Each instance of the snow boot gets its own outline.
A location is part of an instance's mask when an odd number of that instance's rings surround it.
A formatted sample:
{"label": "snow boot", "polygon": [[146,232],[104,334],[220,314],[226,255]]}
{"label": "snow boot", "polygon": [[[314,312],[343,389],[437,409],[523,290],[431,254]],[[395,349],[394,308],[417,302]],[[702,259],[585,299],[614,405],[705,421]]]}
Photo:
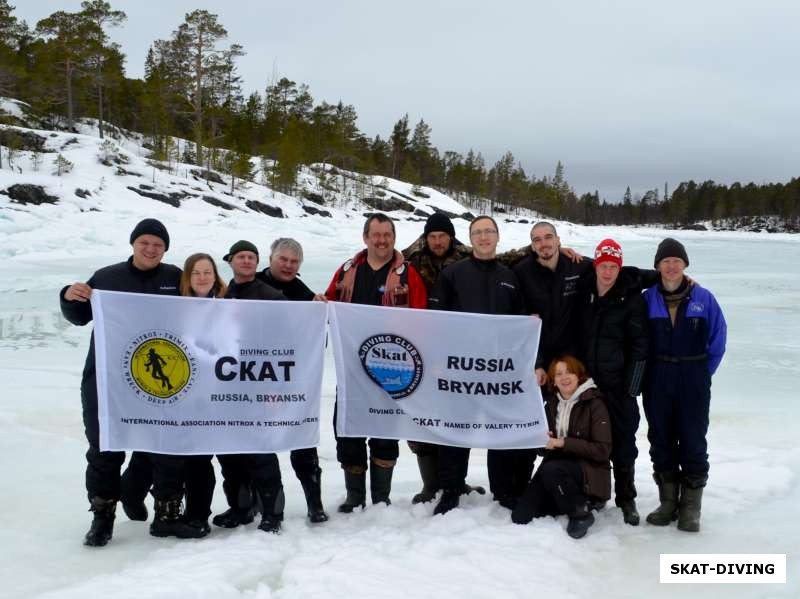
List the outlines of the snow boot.
{"label": "snow boot", "polygon": [[284,515],[285,498],[282,484],[275,490],[260,489],[257,491],[262,505],[262,518],[258,528],[263,531],[278,534],[280,531],[282,522]]}
{"label": "snow boot", "polygon": [[445,489],[443,492],[441,497],[433,512],[434,515],[444,514],[459,506],[461,491],[459,490]]}
{"label": "snow boot", "polygon": [[646,517],[646,521],[650,524],[660,526],[667,526],[678,518],[678,504],[679,490],[677,473],[673,472],[664,472],[662,473],[654,473],[653,477],[658,486],[660,505]]}
{"label": "snow boot", "polygon": [[154,507],[154,519],[150,526],[150,535],[157,537],[165,537],[174,536],[181,539],[196,538],[202,538],[208,534],[208,527],[203,527],[201,523],[191,523],[184,520],[181,514],[181,497],[177,496],[164,500],[156,499]]}
{"label": "snow boot", "polygon": [[370,487],[371,499],[373,504],[382,503],[389,505],[391,504],[390,496],[392,479],[394,466],[385,467],[377,465],[373,462],[370,469]]}
{"label": "snow boot", "polygon": [[212,523],[216,526],[226,528],[235,528],[241,525],[245,525],[253,522],[255,515],[252,508],[233,508],[233,507],[219,514],[215,515],[212,519]]}
{"label": "snow boot", "polygon": [[90,511],[94,513],[91,525],[84,538],[84,545],[96,547],[106,545],[112,537],[113,531],[113,526],[115,518],[116,500],[107,500],[94,496],[91,500]]}
{"label": "snow boot", "polygon": [[638,512],[635,500],[636,495],[637,495],[634,482],[634,467],[615,467],[614,468],[615,492],[615,503],[623,511],[623,519],[625,523],[634,526],[638,526],[640,522],[640,516]]}
{"label": "snow boot", "polygon": [[366,502],[366,472],[355,473],[348,470],[344,470],[345,486],[347,493],[345,501],[339,506],[338,511],[341,513],[351,513],[357,507],[365,508]]}
{"label": "snow boot", "polygon": [[121,502],[124,512],[130,521],[147,521],[149,516],[148,510],[144,501],[128,502],[123,498]]}
{"label": "snow boot", "polygon": [[324,510],[321,498],[321,469],[317,468],[312,474],[306,474],[299,478],[305,495],[307,506],[307,514],[308,518],[311,523],[321,523],[326,521],[330,518]]}
{"label": "snow boot", "polygon": [[439,488],[438,479],[438,455],[417,455],[417,460],[423,487],[421,491],[413,496],[412,500],[412,504],[424,503],[432,501],[434,499]]}
{"label": "snow boot", "polygon": [[699,532],[703,489],[705,485],[705,479],[700,479],[684,478],[681,484],[680,493],[680,498],[678,512],[678,529],[687,532]]}
{"label": "snow boot", "polygon": [[579,539],[585,536],[588,530],[593,524],[595,520],[593,515],[587,504],[583,501],[568,517],[567,534],[574,539]]}

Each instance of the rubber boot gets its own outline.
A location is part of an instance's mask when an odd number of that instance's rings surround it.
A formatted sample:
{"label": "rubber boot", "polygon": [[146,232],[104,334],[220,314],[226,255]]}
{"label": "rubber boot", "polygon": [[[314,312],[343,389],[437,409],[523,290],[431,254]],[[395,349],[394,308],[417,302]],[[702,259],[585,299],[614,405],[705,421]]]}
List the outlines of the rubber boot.
{"label": "rubber boot", "polygon": [[154,508],[155,512],[154,519],[150,526],[150,535],[157,537],[166,537],[173,536],[184,539],[193,538],[202,538],[208,534],[209,528],[203,526],[199,523],[194,524],[185,521],[181,514],[181,496],[155,501]]}
{"label": "rubber boot", "polygon": [[392,479],[394,466],[385,467],[377,465],[373,462],[370,469],[370,487],[371,499],[373,504],[382,503],[389,505],[391,504],[390,496]]}
{"label": "rubber boot", "polygon": [[640,522],[640,516],[638,512],[635,500],[636,494],[634,479],[634,466],[620,467],[614,466],[615,493],[615,503],[623,511],[623,519],[625,523],[634,526],[638,526]]}
{"label": "rubber boot", "polygon": [[653,477],[659,489],[659,497],[660,505],[646,517],[646,521],[651,524],[659,526],[666,526],[678,518],[678,505],[679,489],[677,477],[677,473],[671,472],[665,472],[663,473],[654,473]]}
{"label": "rubber boot", "polygon": [[307,514],[308,518],[311,523],[321,523],[326,521],[330,518],[324,510],[321,498],[321,468],[316,468],[315,472],[300,477],[300,481],[304,492],[307,505]]}
{"label": "rubber boot", "polygon": [[458,507],[460,500],[461,490],[445,489],[443,492],[441,497],[433,512],[434,515],[444,514],[457,507]]}
{"label": "rubber boot", "polygon": [[678,519],[677,529],[688,532],[699,532],[700,528],[700,523],[703,489],[705,484],[705,480],[684,479],[681,484]]}
{"label": "rubber boot", "polygon": [[89,529],[84,538],[84,545],[89,546],[105,546],[112,537],[113,531],[113,526],[115,518],[116,500],[107,500],[97,497],[92,497],[89,511],[93,512],[93,519]]}
{"label": "rubber boot", "polygon": [[438,477],[438,455],[417,455],[417,459],[420,475],[423,485],[422,490],[412,497],[412,504],[424,503],[432,501],[434,499],[439,488]]}
{"label": "rubber boot", "polygon": [[282,484],[276,489],[260,489],[257,491],[262,505],[262,518],[258,528],[263,531],[278,534],[280,531],[284,514],[285,498]]}
{"label": "rubber boot", "polygon": [[595,520],[593,515],[586,502],[582,502],[568,517],[567,534],[574,539],[579,539],[585,536],[588,530],[593,524]]}
{"label": "rubber boot", "polygon": [[338,508],[339,513],[351,513],[357,507],[364,508],[366,504],[366,472],[355,473],[348,470],[344,470],[345,486],[347,493],[346,499]]}

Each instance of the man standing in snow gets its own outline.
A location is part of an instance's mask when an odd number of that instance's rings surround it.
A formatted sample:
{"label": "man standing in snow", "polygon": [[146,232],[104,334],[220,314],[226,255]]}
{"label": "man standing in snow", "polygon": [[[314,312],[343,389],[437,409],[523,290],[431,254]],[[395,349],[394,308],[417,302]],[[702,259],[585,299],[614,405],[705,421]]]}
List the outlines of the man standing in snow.
{"label": "man standing in snow", "polygon": [[[524,313],[524,303],[517,278],[512,271],[498,262],[496,255],[499,233],[496,222],[490,216],[479,216],[470,223],[470,237],[472,244],[472,256],[449,266],[439,276],[429,299],[429,307],[433,309],[484,314],[511,315]],[[491,450],[487,454],[487,465],[491,490],[496,501],[512,510],[517,499],[525,490],[531,478],[535,449]],[[441,445],[439,453],[439,480],[444,491],[433,513],[443,514],[458,506],[465,485],[470,449]]]}
{"label": "man standing in snow", "polygon": [[[393,306],[425,309],[427,304],[427,295],[424,283],[416,269],[404,259],[402,254],[395,249],[395,229],[393,221],[383,213],[374,213],[368,217],[364,225],[363,238],[366,248],[344,263],[335,273],[325,293],[328,300],[378,306]],[[337,458],[344,471],[347,496],[343,504],[338,507],[340,512],[350,513],[357,507],[364,507],[366,499],[366,475],[368,460],[365,438],[337,437]],[[398,440],[369,438],[370,486],[372,503],[390,503],[390,497],[393,469],[399,454]],[[336,418],[334,414],[334,433]]]}
{"label": "man standing in snow", "polygon": [[541,221],[533,225],[530,235],[533,253],[519,262],[512,269],[519,280],[525,300],[527,313],[537,315],[542,319],[542,326],[536,364],[536,373],[540,386],[546,382],[546,369],[554,357],[565,354],[576,355],[578,334],[575,312],[579,281],[592,271],[592,261],[586,257],[575,263],[560,252],[561,242],[554,225],[546,221]]}
{"label": "man standing in snow", "polygon": [[[285,501],[278,458],[274,453],[257,454],[226,454],[217,456],[223,476],[223,487],[230,509],[213,517],[212,522],[217,526],[232,528],[254,521],[254,508],[251,487],[262,507],[262,518],[258,528],[266,532],[278,533],[282,522]],[[259,255],[257,247],[249,241],[241,240],[233,244],[223,260],[230,264],[234,277],[229,283],[225,298],[230,299],[263,300],[286,300],[285,295],[256,277]]]}
{"label": "man standing in snow", "polygon": [[[279,238],[272,243],[269,266],[256,274],[256,278],[263,281],[272,287],[280,291],[291,301],[303,301],[324,300],[322,296],[315,294],[297,275],[303,260],[303,249],[300,243],[290,238]],[[328,520],[328,515],[324,510],[321,498],[321,471],[316,447],[291,450],[290,455],[291,464],[303,489],[307,505],[307,515],[310,522],[321,523]]]}
{"label": "man standing in snow", "polygon": [[[428,296],[432,291],[435,283],[444,268],[470,256],[472,252],[470,247],[466,246],[456,239],[455,229],[450,218],[442,213],[434,212],[427,220],[422,235],[410,246],[402,251],[405,257],[418,271],[424,282]],[[432,501],[440,488],[438,473],[438,446],[432,443],[408,441],[409,448],[416,455],[423,486],[421,492],[416,494],[412,499],[413,504]],[[474,490],[481,494],[485,494],[485,489],[479,486],[475,487],[465,484],[464,492],[468,493]]]}
{"label": "man standing in snow", "polygon": [[622,509],[624,522],[638,526],[640,519],[635,502],[634,466],[637,456],[636,437],[640,416],[636,398],[639,394],[648,353],[647,316],[646,305],[641,293],[640,271],[636,268],[623,266],[622,247],[612,239],[605,239],[597,245],[594,255],[594,269],[581,283],[578,304],[580,357],[597,386],[605,397],[610,419],[613,442],[611,457],[613,465],[616,505]]}
{"label": "man standing in snow", "polygon": [[647,379],[644,388],[644,408],[649,427],[648,436],[655,480],[659,489],[660,506],[647,516],[648,523],[665,527],[677,518],[680,531],[699,532],[703,489],[707,482],[709,467],[706,437],[709,421],[711,379],[720,364],[725,351],[727,327],[721,308],[712,293],[689,280],[683,272],[690,264],[684,245],[668,237],[659,244],[653,264],[660,274],[660,282],[645,291],[649,319],[650,347]]}
{"label": "man standing in snow", "polygon": [[[144,219],[136,225],[129,238],[134,254],[126,261],[97,270],[86,283],[77,282],[63,288],[60,293],[60,305],[63,316],[72,324],[83,326],[92,320],[92,310],[89,302],[93,289],[166,295],[179,295],[180,268],[170,264],[162,264],[163,255],[169,248],[170,239],[165,226],[157,219]],[[90,546],[104,546],[112,538],[116,504],[120,497],[120,468],[125,459],[125,452],[100,451],[99,444],[98,402],[95,368],[94,339],[92,334],[81,383],[81,394],[85,432],[89,447],[87,451],[86,486],[93,518],[89,531],[85,535],[84,544]]]}

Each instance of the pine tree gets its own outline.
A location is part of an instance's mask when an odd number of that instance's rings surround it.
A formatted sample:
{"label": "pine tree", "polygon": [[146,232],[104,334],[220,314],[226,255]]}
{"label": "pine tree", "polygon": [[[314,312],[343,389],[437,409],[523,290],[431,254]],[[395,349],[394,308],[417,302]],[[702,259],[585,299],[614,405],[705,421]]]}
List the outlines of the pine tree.
{"label": "pine tree", "polygon": [[408,114],[405,114],[394,126],[392,134],[390,138],[391,150],[391,176],[397,178],[400,174],[405,161],[409,146],[409,138],[410,132],[408,124]]}
{"label": "pine tree", "polygon": [[[115,27],[121,25],[127,17],[124,11],[112,10],[110,4],[103,0],[84,0],[81,5],[82,9],[81,15],[94,26],[88,29],[91,36],[88,41],[87,55],[88,65],[92,72],[96,84],[97,100],[97,111],[99,138],[104,139],[103,117],[104,111],[103,107],[104,69],[110,58],[110,49],[108,45],[108,38],[104,27]],[[113,49],[118,51],[118,47]]]}

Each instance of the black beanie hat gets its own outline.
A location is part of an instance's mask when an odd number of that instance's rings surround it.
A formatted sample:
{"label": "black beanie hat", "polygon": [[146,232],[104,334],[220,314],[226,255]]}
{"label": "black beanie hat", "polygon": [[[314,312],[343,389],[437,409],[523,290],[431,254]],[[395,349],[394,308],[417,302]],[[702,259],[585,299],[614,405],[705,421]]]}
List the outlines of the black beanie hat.
{"label": "black beanie hat", "polygon": [[249,251],[255,253],[258,258],[259,254],[257,247],[252,243],[248,241],[244,240],[239,240],[231,246],[229,252],[222,258],[226,262],[230,262],[234,255],[239,252],[244,251]]}
{"label": "black beanie hat", "polygon": [[140,221],[135,227],[131,233],[129,242],[132,245],[137,238],[142,235],[147,234],[153,235],[162,239],[165,245],[165,251],[169,250],[170,238],[166,228],[158,219],[148,218]]}
{"label": "black beanie hat", "polygon": [[444,214],[436,212],[434,214],[430,215],[426,222],[424,229],[424,237],[427,237],[429,233],[436,232],[443,232],[448,234],[451,238],[455,238],[455,232],[453,224],[449,217]]}
{"label": "black beanie hat", "polygon": [[665,258],[672,257],[679,258],[683,260],[688,268],[689,264],[689,260],[684,246],[678,241],[672,238],[666,238],[658,246],[654,261],[654,267],[657,268],[660,261]]}

